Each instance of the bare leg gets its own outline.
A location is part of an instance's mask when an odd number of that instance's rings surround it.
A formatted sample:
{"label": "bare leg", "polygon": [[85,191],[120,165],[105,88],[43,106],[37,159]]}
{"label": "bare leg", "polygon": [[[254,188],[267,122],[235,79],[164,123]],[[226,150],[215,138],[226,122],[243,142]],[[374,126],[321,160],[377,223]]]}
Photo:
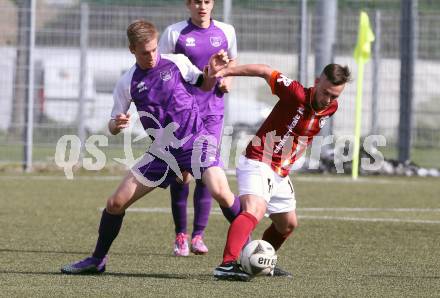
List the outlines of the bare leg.
{"label": "bare leg", "polygon": [[278,250],[285,241],[290,235],[293,231],[298,225],[297,217],[295,210],[285,213],[274,213],[270,215],[270,217],[273,223],[265,231],[263,235],[262,239],[269,242],[273,246],[275,250]]}
{"label": "bare leg", "polygon": [[210,167],[203,173],[202,180],[208,189],[212,197],[218,202],[223,214],[227,220],[231,223],[238,215],[241,211],[240,199],[231,192],[226,176],[223,170],[219,167]]}

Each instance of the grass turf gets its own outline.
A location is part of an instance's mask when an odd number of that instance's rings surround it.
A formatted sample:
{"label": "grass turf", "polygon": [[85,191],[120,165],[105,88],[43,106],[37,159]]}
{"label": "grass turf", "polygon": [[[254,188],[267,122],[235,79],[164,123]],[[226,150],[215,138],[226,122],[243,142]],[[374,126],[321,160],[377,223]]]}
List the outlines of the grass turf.
{"label": "grass turf", "polygon": [[[119,177],[84,176],[71,181],[61,176],[1,176],[0,178],[0,296],[8,297],[111,296],[166,297],[225,297],[240,296],[283,297],[318,296],[385,297],[436,296],[440,291],[440,201],[440,184],[438,179],[416,178],[364,178],[354,184],[345,177],[325,176],[301,176],[294,179],[301,226],[278,252],[280,266],[294,273],[294,280],[282,278],[257,278],[249,283],[218,281],[212,277],[212,270],[220,262],[228,226],[222,215],[212,214],[206,233],[206,241],[210,250],[208,256],[172,257],[173,229],[171,214],[164,212],[127,212],[121,232],[112,247],[106,273],[99,276],[68,276],[59,274],[59,268],[63,264],[83,258],[93,250],[100,216],[99,208],[104,206],[106,198],[119,184]],[[147,208],[158,207],[169,208],[168,191],[157,190],[132,206]],[[259,238],[269,221],[265,220],[254,233],[254,238]],[[337,207],[356,208],[381,208],[377,209],[312,209]],[[415,210],[391,210],[391,208],[418,208]],[[230,176],[231,185],[235,190],[235,180]],[[379,220],[384,218],[395,222]]]}

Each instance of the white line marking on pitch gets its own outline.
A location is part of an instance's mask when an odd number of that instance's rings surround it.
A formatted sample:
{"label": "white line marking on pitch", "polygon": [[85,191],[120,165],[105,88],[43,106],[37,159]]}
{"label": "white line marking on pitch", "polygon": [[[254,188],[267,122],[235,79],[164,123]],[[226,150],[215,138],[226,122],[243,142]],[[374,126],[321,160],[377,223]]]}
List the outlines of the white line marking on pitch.
{"label": "white line marking on pitch", "polygon": [[[428,220],[391,218],[371,218],[349,217],[323,216],[298,215],[299,219],[310,219],[325,220],[348,221],[371,222],[385,222],[408,223],[435,224],[440,224],[440,221],[436,220]],[[171,213],[171,208],[153,207],[155,208],[129,208],[125,211],[130,212],[153,213]],[[219,208],[214,208],[210,214],[221,215],[222,213]],[[193,213],[193,211],[189,209],[188,211],[189,215]],[[308,208],[304,208],[302,209],[298,209],[298,211],[303,211]],[[379,208],[365,208],[368,209],[381,209]],[[332,209],[330,208],[318,208],[321,209]],[[342,208],[345,209],[354,209],[352,208]],[[103,207],[98,210],[102,211]],[[334,209],[342,209],[340,208],[331,208]],[[360,207],[355,209],[361,209]],[[317,209],[315,208],[309,208],[312,209]],[[425,210],[430,210],[429,208]]]}
{"label": "white line marking on pitch", "polygon": [[407,223],[411,223],[432,224],[440,224],[440,221],[432,220],[427,220],[409,219],[387,218],[369,218],[347,217],[342,217],[322,216],[299,216],[299,218],[304,219],[310,219],[327,220],[348,221],[374,222],[386,222]]}
{"label": "white line marking on pitch", "polygon": [[293,176],[292,179],[293,182],[297,181],[302,182],[324,182],[347,183],[357,183],[388,184],[398,184],[417,183],[417,180],[409,180],[404,177],[400,176],[395,177],[395,179],[391,178],[392,179],[382,178],[376,178],[362,177],[355,180],[349,177],[345,176],[324,176],[320,177],[310,176],[301,176],[297,177]]}
{"label": "white line marking on pitch", "polygon": [[299,208],[296,210],[303,211],[319,212],[324,211],[338,211],[359,212],[440,212],[440,208]]}

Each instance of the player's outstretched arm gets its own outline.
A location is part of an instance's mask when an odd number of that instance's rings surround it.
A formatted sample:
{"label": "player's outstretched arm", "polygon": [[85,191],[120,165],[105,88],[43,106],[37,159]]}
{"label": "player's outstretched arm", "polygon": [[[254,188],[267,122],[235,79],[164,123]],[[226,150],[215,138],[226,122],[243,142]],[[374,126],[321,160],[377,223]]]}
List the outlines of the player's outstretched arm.
{"label": "player's outstretched arm", "polygon": [[217,82],[217,78],[216,74],[221,70],[227,66],[229,62],[229,59],[226,52],[222,49],[216,54],[212,55],[209,61],[209,65],[205,68],[203,73],[204,75],[204,79],[202,84],[200,87],[202,90],[207,91],[212,90],[212,89],[215,85]]}
{"label": "player's outstretched arm", "polygon": [[108,127],[111,134],[115,135],[119,133],[120,133],[121,130],[128,127],[129,126],[130,116],[131,116],[129,113],[125,114],[123,113],[119,113],[121,114],[116,115],[116,117],[109,120]]}
{"label": "player's outstretched arm", "polygon": [[[229,93],[231,89],[232,81],[232,76],[228,77],[222,78],[218,86],[221,92],[225,93]],[[227,67],[234,67],[238,65],[238,62],[234,59],[235,60],[230,59],[228,64]]]}
{"label": "player's outstretched arm", "polygon": [[244,76],[259,77],[266,79],[265,80],[269,83],[273,70],[270,66],[262,64],[246,64],[238,66],[225,68],[224,68],[216,73],[216,77]]}

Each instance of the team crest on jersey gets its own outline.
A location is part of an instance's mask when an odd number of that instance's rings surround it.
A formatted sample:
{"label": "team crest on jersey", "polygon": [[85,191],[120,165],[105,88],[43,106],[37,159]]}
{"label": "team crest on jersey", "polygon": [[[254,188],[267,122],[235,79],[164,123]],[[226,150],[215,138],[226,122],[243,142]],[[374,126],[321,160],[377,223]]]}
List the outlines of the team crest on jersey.
{"label": "team crest on jersey", "polygon": [[319,126],[320,128],[324,127],[324,126],[326,122],[329,117],[330,116],[327,116],[320,118],[319,122]]}
{"label": "team crest on jersey", "polygon": [[187,37],[189,38],[186,38],[186,46],[189,47],[195,47],[196,45],[195,38],[191,37]]}
{"label": "team crest on jersey", "polygon": [[160,78],[164,81],[169,81],[172,77],[172,75],[171,70],[166,70],[168,71],[164,71],[160,72]]}
{"label": "team crest on jersey", "polygon": [[210,37],[210,42],[213,47],[218,47],[222,45],[222,40],[223,42],[222,38],[217,36],[218,37]]}

